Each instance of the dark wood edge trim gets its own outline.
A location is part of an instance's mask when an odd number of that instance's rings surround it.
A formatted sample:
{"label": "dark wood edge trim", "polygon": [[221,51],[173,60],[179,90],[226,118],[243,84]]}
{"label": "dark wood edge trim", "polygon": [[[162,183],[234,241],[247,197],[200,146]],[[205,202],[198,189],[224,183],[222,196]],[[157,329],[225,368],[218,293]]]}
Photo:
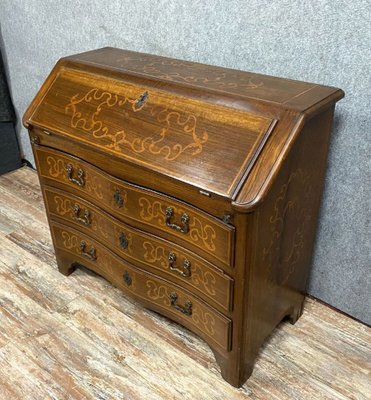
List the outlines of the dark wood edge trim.
{"label": "dark wood edge trim", "polygon": [[47,93],[50,88],[52,84],[64,67],[65,63],[64,59],[60,59],[56,64],[35,96],[26,110],[22,118],[22,122],[24,127],[30,130],[32,129],[31,118],[35,111],[37,106],[41,101]]}
{"label": "dark wood edge trim", "polygon": [[337,102],[343,98],[344,98],[345,94],[343,90],[339,89],[336,90],[336,91],[329,95],[329,96],[314,104],[305,110],[304,113],[306,121],[310,120],[318,114],[334,105]]}
{"label": "dark wood edge trim", "polygon": [[238,182],[235,186],[236,187],[229,192],[233,193],[231,198],[233,202],[236,198],[248,176],[255,164],[264,147],[272,133],[277,125],[278,121],[277,119],[272,119],[270,125],[265,133],[256,149],[254,154],[250,161],[246,167],[244,172],[242,173]]}
{"label": "dark wood edge trim", "polygon": [[302,114],[297,121],[295,125],[282,148],[280,153],[276,158],[274,163],[271,169],[264,179],[264,181],[259,190],[257,190],[254,198],[247,202],[239,203],[235,201],[232,202],[232,207],[238,211],[244,213],[250,212],[254,209],[258,207],[264,199],[267,194],[268,190],[279,170],[280,165],[284,161],[288,154],[296,138],[305,124],[305,116],[306,115]]}
{"label": "dark wood edge trim", "polygon": [[252,346],[254,333],[254,309],[256,300],[254,296],[253,290],[246,290],[246,288],[253,288],[255,278],[256,274],[253,268],[256,262],[257,254],[257,245],[259,226],[259,220],[260,208],[254,213],[249,216],[245,214],[245,218],[249,218],[250,228],[251,235],[246,235],[245,249],[248,257],[245,264],[244,275],[246,280],[245,287],[243,294],[243,313],[244,317],[240,327],[241,331],[242,342],[241,351],[239,356],[242,363],[244,363],[247,355],[253,355],[254,350]]}

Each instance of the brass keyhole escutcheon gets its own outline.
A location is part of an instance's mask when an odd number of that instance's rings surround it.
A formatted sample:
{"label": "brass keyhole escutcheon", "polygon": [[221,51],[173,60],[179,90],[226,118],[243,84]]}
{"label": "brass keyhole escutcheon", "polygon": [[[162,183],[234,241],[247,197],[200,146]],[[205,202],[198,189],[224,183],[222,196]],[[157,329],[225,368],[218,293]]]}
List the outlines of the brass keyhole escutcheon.
{"label": "brass keyhole escutcheon", "polygon": [[120,237],[119,235],[119,240],[121,248],[126,249],[128,248],[128,244],[129,244],[127,237],[124,232],[121,232]]}
{"label": "brass keyhole escutcheon", "polygon": [[124,199],[122,195],[120,190],[118,189],[116,189],[113,196],[115,204],[120,208],[122,208],[124,204]]}
{"label": "brass keyhole escutcheon", "polygon": [[149,97],[149,95],[148,91],[146,91],[140,96],[139,97],[134,104],[134,111],[138,111],[142,109]]}
{"label": "brass keyhole escutcheon", "polygon": [[125,271],[123,275],[124,282],[125,282],[127,286],[131,286],[132,282],[132,278],[129,273],[128,271]]}

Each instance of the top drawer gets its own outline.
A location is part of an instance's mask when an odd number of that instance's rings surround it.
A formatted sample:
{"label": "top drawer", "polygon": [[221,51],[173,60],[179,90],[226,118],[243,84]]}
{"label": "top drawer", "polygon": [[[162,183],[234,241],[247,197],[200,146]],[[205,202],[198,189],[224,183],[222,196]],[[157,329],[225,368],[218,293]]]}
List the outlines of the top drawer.
{"label": "top drawer", "polygon": [[116,216],[136,222],[146,226],[155,231],[161,231],[163,237],[174,241],[174,237],[183,242],[184,246],[192,249],[207,258],[222,265],[231,266],[233,253],[234,227],[226,224],[216,218],[182,202],[156,192],[127,183],[111,176],[83,161],[61,152],[35,145],[34,150],[39,174],[43,177],[63,185],[65,189],[76,192]]}

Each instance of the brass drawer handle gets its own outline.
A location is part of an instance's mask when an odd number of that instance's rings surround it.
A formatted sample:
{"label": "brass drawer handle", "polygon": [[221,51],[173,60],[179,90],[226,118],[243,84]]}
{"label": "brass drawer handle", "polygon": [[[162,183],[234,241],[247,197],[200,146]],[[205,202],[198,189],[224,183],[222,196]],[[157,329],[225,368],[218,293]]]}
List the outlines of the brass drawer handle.
{"label": "brass drawer handle", "polygon": [[131,286],[132,282],[132,278],[128,272],[129,271],[125,271],[123,275],[124,282],[128,285],[126,286]]}
{"label": "brass drawer handle", "polygon": [[114,200],[116,204],[119,208],[123,207],[124,203],[124,200],[119,189],[116,189],[113,196]]}
{"label": "brass drawer handle", "polygon": [[176,304],[178,297],[178,296],[175,292],[171,292],[169,296],[171,306],[182,313],[189,316],[192,315],[192,302],[188,300],[185,304],[184,307],[177,304]]}
{"label": "brass drawer handle", "polygon": [[171,219],[173,215],[174,211],[172,207],[167,207],[165,211],[166,225],[171,228],[179,232],[184,233],[188,233],[189,229],[189,217],[185,212],[181,217],[181,226],[171,222]]}
{"label": "brass drawer handle", "polygon": [[96,261],[97,257],[96,254],[96,250],[92,245],[89,251],[86,250],[87,245],[85,241],[81,241],[80,244],[80,250],[81,254],[87,258],[92,261]]}
{"label": "brass drawer handle", "polygon": [[77,174],[77,179],[73,177],[73,167],[71,164],[67,164],[66,169],[67,173],[67,177],[69,181],[81,187],[83,187],[85,183],[84,176],[84,171],[80,168],[78,169]]}
{"label": "brass drawer handle", "polygon": [[168,263],[169,270],[176,272],[182,276],[186,277],[190,277],[191,275],[191,262],[188,260],[186,258],[183,262],[183,270],[174,266],[175,260],[176,262],[176,257],[175,253],[171,252],[170,251],[168,258],[169,265]]}
{"label": "brass drawer handle", "polygon": [[127,249],[129,243],[127,237],[124,232],[121,232],[121,233],[119,237],[120,246],[124,249]]}
{"label": "brass drawer handle", "polygon": [[74,217],[73,218],[81,223],[86,226],[90,226],[91,222],[90,218],[90,214],[89,210],[85,208],[81,217],[81,207],[77,204],[75,204],[73,208]]}

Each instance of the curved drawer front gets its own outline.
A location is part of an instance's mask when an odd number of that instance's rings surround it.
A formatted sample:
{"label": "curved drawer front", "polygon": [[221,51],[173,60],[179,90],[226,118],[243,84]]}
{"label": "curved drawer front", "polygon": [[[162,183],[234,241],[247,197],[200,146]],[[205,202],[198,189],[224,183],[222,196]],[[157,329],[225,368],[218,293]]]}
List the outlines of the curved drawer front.
{"label": "curved drawer front", "polygon": [[35,150],[40,176],[65,184],[68,190],[76,191],[98,205],[103,206],[113,214],[136,221],[171,235],[192,246],[197,250],[210,255],[221,263],[228,266],[232,265],[234,228],[203,212],[169,197],[122,181],[112,177],[95,167],[85,162],[58,151],[35,146]]}
{"label": "curved drawer front", "polygon": [[102,245],[75,230],[60,224],[52,223],[51,227],[56,248],[72,254],[75,261],[94,270],[124,290],[143,300],[148,307],[153,304],[155,309],[160,311],[192,330],[210,342],[227,351],[230,349],[230,341],[231,321],[223,315],[187,291],[178,286],[135,267],[125,262]]}
{"label": "curved drawer front", "polygon": [[101,241],[128,261],[137,262],[162,271],[168,274],[170,280],[176,280],[183,285],[187,285],[191,290],[197,290],[199,296],[210,299],[226,310],[230,310],[232,286],[233,280],[208,262],[199,258],[189,251],[183,248],[165,240],[132,228],[110,216],[90,203],[82,199],[65,192],[49,187],[44,186],[44,192],[47,208],[51,217],[57,217],[74,224],[81,230]]}

